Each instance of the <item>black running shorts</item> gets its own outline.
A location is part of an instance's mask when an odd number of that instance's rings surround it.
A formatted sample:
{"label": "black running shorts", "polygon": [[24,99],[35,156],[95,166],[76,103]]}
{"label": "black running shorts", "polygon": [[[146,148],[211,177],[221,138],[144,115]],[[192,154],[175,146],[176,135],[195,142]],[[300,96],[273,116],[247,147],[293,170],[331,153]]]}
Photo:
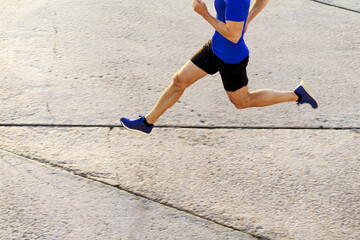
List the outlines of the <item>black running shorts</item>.
{"label": "black running shorts", "polygon": [[217,73],[215,72],[220,72],[224,87],[226,91],[233,92],[245,86],[247,86],[248,82],[248,76],[247,78],[246,68],[250,57],[247,57],[240,62],[235,64],[226,63],[219,58],[213,53],[212,49],[211,40],[203,46],[198,52],[193,55],[190,59],[194,64],[207,73],[211,75]]}

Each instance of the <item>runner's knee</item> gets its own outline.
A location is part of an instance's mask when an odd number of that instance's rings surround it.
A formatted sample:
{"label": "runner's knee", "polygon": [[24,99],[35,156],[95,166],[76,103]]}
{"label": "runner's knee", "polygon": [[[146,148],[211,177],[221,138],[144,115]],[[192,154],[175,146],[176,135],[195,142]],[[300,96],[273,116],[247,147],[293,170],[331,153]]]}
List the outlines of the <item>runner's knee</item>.
{"label": "runner's knee", "polygon": [[234,105],[237,109],[243,109],[251,107],[250,101],[247,99],[243,99],[240,101],[236,100],[236,101],[231,99],[230,100]]}
{"label": "runner's knee", "polygon": [[238,109],[244,109],[250,107],[246,104],[242,103],[237,103],[233,105]]}
{"label": "runner's knee", "polygon": [[173,86],[178,90],[183,90],[187,87],[186,83],[183,78],[179,76],[181,75],[177,72],[178,73],[175,73],[172,80],[173,82]]}

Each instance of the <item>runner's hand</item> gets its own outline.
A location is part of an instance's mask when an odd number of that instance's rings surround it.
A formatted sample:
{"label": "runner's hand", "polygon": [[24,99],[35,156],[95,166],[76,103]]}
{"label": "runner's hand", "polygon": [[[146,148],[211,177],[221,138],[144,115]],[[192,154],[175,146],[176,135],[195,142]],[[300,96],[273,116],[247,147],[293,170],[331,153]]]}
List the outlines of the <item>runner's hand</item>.
{"label": "runner's hand", "polygon": [[196,12],[200,15],[204,17],[205,16],[208,14],[209,14],[206,4],[201,0],[193,0],[192,5],[193,8],[195,12]]}

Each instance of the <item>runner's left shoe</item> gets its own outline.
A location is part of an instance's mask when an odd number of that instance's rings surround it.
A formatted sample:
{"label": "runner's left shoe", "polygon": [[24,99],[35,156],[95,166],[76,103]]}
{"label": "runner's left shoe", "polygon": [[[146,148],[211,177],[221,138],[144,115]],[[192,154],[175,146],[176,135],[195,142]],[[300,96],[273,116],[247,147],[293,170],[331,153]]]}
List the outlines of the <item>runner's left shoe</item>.
{"label": "runner's left shoe", "polygon": [[134,132],[144,135],[149,135],[153,128],[153,125],[150,125],[150,126],[145,123],[145,117],[143,116],[139,116],[141,117],[135,120],[131,120],[126,118],[121,118],[120,120],[123,126],[127,129]]}
{"label": "runner's left shoe", "polygon": [[318,108],[319,104],[311,92],[310,88],[302,81],[300,84],[294,91],[299,97],[300,95],[300,101],[297,102],[298,106],[299,105],[306,103],[309,103],[314,109]]}

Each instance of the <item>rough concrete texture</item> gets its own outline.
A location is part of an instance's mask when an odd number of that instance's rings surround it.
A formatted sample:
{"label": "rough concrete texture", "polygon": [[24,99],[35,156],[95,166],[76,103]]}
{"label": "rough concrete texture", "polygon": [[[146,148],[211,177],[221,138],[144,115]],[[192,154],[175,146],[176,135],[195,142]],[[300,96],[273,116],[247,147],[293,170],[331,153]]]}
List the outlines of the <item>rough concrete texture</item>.
{"label": "rough concrete texture", "polygon": [[[212,36],[213,30],[203,19],[193,12],[189,1],[133,1],[129,2],[113,1],[78,0],[74,1],[35,1],[20,12],[12,22],[2,28],[1,62],[6,62],[1,67],[2,82],[7,88],[2,90],[1,97],[7,103],[2,108],[0,117],[3,122],[20,123],[117,124],[120,116],[136,117],[149,111],[165,87],[170,83],[172,75]],[[216,125],[239,126],[289,126],[360,127],[359,109],[360,101],[357,95],[359,88],[356,79],[359,75],[360,18],[358,14],[306,0],[286,1],[273,1],[250,26],[246,40],[251,52],[249,68],[250,89],[271,88],[282,90],[293,90],[301,80],[305,80],[315,92],[322,107],[317,111],[289,103],[265,108],[256,108],[237,112],[227,98],[218,75],[208,77],[198,82],[185,92],[179,103],[158,122],[162,125]],[[212,1],[207,3],[212,9]]]}
{"label": "rough concrete texture", "polygon": [[5,177],[0,182],[0,199],[1,203],[0,210],[0,238],[4,240],[9,239],[106,239],[209,239],[221,239],[255,240],[256,239],[240,232],[223,227],[195,217],[189,214],[164,207],[160,204],[133,196],[109,186],[91,181],[30,162],[16,156],[0,151],[0,174]]}
{"label": "rough concrete texture", "polygon": [[250,130],[208,130],[160,129],[150,138],[137,137],[125,130],[115,129],[108,134],[108,129],[46,129],[2,128],[1,147],[11,152],[41,161],[48,160],[63,167],[73,169],[79,174],[114,184],[164,203],[188,210],[196,214],[249,233],[274,239],[340,239],[345,236],[349,239],[359,239],[360,221],[359,202],[360,178],[358,172],[360,168],[359,157],[359,132],[349,131]]}
{"label": "rough concrete texture", "polygon": [[[189,212],[194,216],[182,215],[183,223],[191,230],[182,239],[202,239],[191,234],[204,231],[205,239],[238,239],[239,231],[271,239],[360,239],[360,170],[359,129],[360,121],[359,94],[360,14],[306,0],[278,1],[273,0],[249,27],[246,38],[251,53],[248,71],[251,89],[270,88],[282,90],[292,89],[303,79],[313,88],[320,102],[320,109],[314,111],[308,106],[299,107],[291,103],[256,109],[235,110],[227,98],[218,75],[206,77],[189,88],[177,104],[160,119],[159,125],[176,127],[155,128],[150,138],[143,138],[119,128],[66,128],[0,127],[0,148],[5,151],[95,180],[108,183],[166,205]],[[176,72],[188,58],[210,38],[213,32],[210,26],[191,10],[191,1],[101,1],[89,0],[65,1],[25,0],[7,2],[2,9],[0,31],[0,54],[1,103],[0,119],[2,124],[117,124],[120,116],[135,117],[148,111]],[[177,239],[179,232],[174,229],[177,211],[142,200],[107,187],[27,163],[21,159],[2,153],[0,164],[7,179],[0,182],[1,192],[9,195],[9,187],[13,186],[18,208],[12,208],[10,201],[3,205],[2,211],[8,209],[21,219],[39,218],[42,223],[63,210],[54,207],[37,216],[33,210],[22,211],[23,202],[36,191],[30,184],[23,188],[20,182],[35,181],[21,169],[36,171],[37,183],[48,187],[38,197],[32,197],[34,203],[54,194],[52,201],[57,202],[57,196],[70,204],[65,209],[75,209],[79,216],[73,216],[67,212],[63,218],[71,223],[56,231],[56,221],[50,219],[49,234],[64,234],[68,231],[80,233],[73,225],[72,216],[86,226],[86,212],[81,211],[82,203],[93,207],[102,202],[95,212],[100,211],[103,218],[120,215],[118,221],[109,222],[110,228],[123,223],[126,228],[139,223],[134,216],[128,224],[125,208],[130,200],[129,207],[137,216],[141,215],[150,230],[148,239],[156,239],[158,233],[165,239]],[[29,221],[15,221],[14,225],[8,224],[2,232],[9,234],[21,226],[39,234]],[[186,129],[182,126],[233,126],[233,129]],[[199,219],[195,215],[238,230],[233,232]],[[157,221],[169,230],[157,233],[154,225]],[[84,193],[85,200],[71,195],[77,189]],[[116,237],[126,233],[114,230],[106,236]],[[144,210],[143,201],[160,214]],[[108,207],[119,201],[123,203],[113,211]],[[276,129],[280,128],[320,128],[311,130]],[[347,6],[356,5],[358,1],[342,1]],[[69,182],[68,192],[63,185],[56,185],[62,181]],[[254,126],[260,129],[241,129],[237,126]],[[213,13],[212,1],[205,1]],[[321,126],[340,130],[321,130]],[[124,239],[143,239],[126,235]],[[0,216],[2,222],[11,221],[5,217]],[[97,197],[98,192],[104,192],[105,196]],[[211,225],[209,232],[202,230]],[[43,206],[35,205],[40,212]],[[16,170],[24,177],[16,176]],[[63,191],[54,191],[58,186]]]}

